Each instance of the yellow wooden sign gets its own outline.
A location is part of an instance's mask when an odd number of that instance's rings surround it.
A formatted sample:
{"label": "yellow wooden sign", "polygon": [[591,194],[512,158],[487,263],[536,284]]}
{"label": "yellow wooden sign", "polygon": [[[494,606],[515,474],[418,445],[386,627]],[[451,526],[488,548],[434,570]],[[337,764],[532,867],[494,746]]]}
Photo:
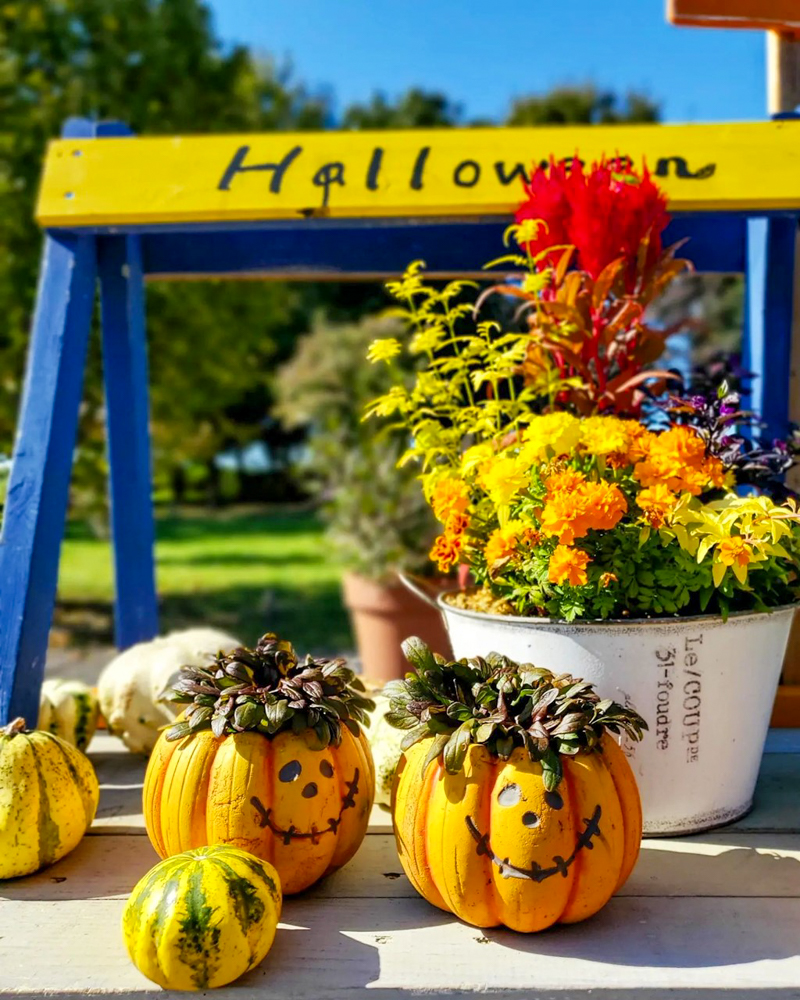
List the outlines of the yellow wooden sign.
{"label": "yellow wooden sign", "polygon": [[702,26],[726,28],[770,29],[782,31],[800,31],[800,0],[668,0],[667,18],[674,23],[691,26]]}
{"label": "yellow wooden sign", "polygon": [[629,157],[638,165],[644,160],[668,194],[672,210],[755,210],[800,208],[800,124],[786,121],[679,126],[611,126],[607,127],[462,129],[437,131],[288,133],[162,138],[115,138],[56,140],[48,148],[36,219],[46,227],[71,227],[295,219],[299,217],[369,218],[374,217],[465,217],[509,215],[522,196],[522,178],[539,162],[575,157],[589,163],[604,155]]}

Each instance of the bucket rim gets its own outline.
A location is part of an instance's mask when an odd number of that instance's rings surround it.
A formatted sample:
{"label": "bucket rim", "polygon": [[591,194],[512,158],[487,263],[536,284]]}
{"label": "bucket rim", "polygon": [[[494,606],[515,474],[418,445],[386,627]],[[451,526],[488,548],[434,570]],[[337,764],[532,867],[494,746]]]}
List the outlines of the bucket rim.
{"label": "bucket rim", "polygon": [[445,600],[448,595],[458,593],[458,590],[449,590],[437,595],[436,602],[442,613],[487,622],[493,622],[502,627],[517,625],[543,626],[563,630],[609,630],[620,629],[631,630],[665,628],[675,628],[685,623],[694,625],[701,624],[725,625],[732,621],[743,622],[752,619],[766,620],[775,616],[783,617],[800,610],[800,601],[772,608],[767,611],[740,611],[731,613],[726,620],[721,615],[667,616],[648,618],[622,619],[583,619],[571,622],[545,617],[505,615],[456,607]]}

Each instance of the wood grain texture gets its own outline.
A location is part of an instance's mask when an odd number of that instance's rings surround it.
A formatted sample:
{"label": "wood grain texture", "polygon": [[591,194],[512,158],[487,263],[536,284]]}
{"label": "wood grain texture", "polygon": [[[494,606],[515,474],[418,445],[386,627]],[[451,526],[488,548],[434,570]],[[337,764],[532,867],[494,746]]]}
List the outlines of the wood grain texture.
{"label": "wood grain texture", "polygon": [[33,722],[38,716],[39,697],[56,588],[60,546],[64,528],[87,345],[94,298],[96,267],[95,238],[67,233],[45,238],[26,373],[0,541],[0,725],[19,714]]}
{"label": "wood grain texture", "polygon": [[158,607],[156,591],[154,550],[155,536],[152,496],[147,349],[146,345],[144,288],[139,237],[135,236],[102,237],[97,243],[102,315],[102,334],[108,445],[110,508],[115,574],[115,640],[119,650],[158,635]]}
{"label": "wood grain texture", "polygon": [[800,7],[795,0],[668,0],[667,15],[670,21],[680,25],[724,28],[765,29],[791,29],[800,30]]}
{"label": "wood grain texture", "polygon": [[[101,141],[57,140],[49,146],[36,219],[44,226],[99,226],[277,219],[340,218],[509,216],[520,197],[522,172],[544,160],[574,157],[576,149],[587,162],[606,154],[628,156],[638,163],[644,158],[666,190],[673,210],[754,210],[800,208],[800,133],[795,123],[782,121],[679,126],[630,126],[469,129],[180,137],[106,138]],[[377,175],[371,169],[380,150],[382,163]]]}
{"label": "wood grain texture", "polygon": [[[800,922],[800,814],[796,803],[800,764],[798,732],[772,733],[762,769],[756,812],[735,826],[687,838],[646,841],[637,867],[623,891],[591,921],[530,937],[502,930],[479,931],[429,906],[415,894],[398,865],[393,841],[380,815],[353,861],[304,895],[287,900],[275,946],[262,965],[236,984],[214,994],[221,998],[399,1000],[418,992],[459,999],[490,991],[495,997],[534,1000],[655,1000],[663,997],[710,1000],[788,1000],[795,995],[800,976],[796,929]],[[64,1000],[93,993],[127,997],[166,996],[142,977],[127,959],[118,925],[127,892],[157,858],[146,837],[104,832],[101,818],[94,834],[54,867],[29,878],[0,883],[1,993],[25,998],[51,993]],[[101,800],[122,791],[134,806],[145,765],[105,733],[94,740],[92,753],[101,781]],[[769,823],[782,829],[781,833],[758,832]]]}

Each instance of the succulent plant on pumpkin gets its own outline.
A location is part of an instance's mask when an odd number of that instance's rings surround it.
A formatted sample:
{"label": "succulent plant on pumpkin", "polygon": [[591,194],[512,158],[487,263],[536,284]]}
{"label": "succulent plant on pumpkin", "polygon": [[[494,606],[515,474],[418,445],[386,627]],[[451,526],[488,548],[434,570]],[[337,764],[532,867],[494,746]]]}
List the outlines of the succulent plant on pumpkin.
{"label": "succulent plant on pumpkin", "polygon": [[162,858],[206,844],[230,844],[248,851],[277,867],[285,893],[299,892],[351,858],[365,834],[374,791],[374,771],[368,744],[362,729],[374,704],[365,696],[362,684],[342,660],[299,659],[292,645],[269,632],[251,649],[240,647],[216,656],[207,667],[184,667],[168,698],[186,706],[179,720],[162,735],[152,754],[145,779],[144,810],[148,835]]}
{"label": "succulent plant on pumpkin", "polygon": [[416,673],[390,685],[391,711],[386,720],[408,731],[394,792],[393,814],[399,857],[411,882],[426,900],[481,928],[503,924],[519,931],[537,931],[557,922],[577,922],[596,913],[623,884],[635,865],[641,838],[641,808],[636,783],[626,758],[611,733],[639,740],[647,724],[634,711],[598,696],[589,683],[527,664],[518,664],[497,654],[449,663],[417,640],[408,640],[404,650]]}

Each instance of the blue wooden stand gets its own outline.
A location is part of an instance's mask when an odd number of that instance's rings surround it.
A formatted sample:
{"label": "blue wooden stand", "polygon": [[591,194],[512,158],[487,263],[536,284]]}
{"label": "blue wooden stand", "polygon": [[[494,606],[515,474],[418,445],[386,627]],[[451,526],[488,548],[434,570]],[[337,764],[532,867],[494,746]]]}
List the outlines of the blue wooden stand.
{"label": "blue wooden stand", "polygon": [[[0,546],[0,724],[18,715],[35,722],[56,588],[86,351],[99,278],[116,595],[114,632],[120,648],[154,636],[158,629],[154,565],[144,294],[145,277],[278,275],[303,279],[359,277],[380,279],[401,273],[410,260],[424,259],[432,272],[455,274],[474,271],[477,262],[497,257],[507,219],[444,222],[391,219],[352,221],[301,218],[293,221],[84,228],[46,232],[29,355]],[[747,272],[745,364],[758,375],[754,403],[775,436],[785,434],[788,425],[796,214],[782,211],[766,216],[712,212],[676,214],[666,237],[671,241],[690,236],[686,252],[700,271]],[[130,134],[124,125],[74,119],[65,124],[64,137],[93,139]]]}

